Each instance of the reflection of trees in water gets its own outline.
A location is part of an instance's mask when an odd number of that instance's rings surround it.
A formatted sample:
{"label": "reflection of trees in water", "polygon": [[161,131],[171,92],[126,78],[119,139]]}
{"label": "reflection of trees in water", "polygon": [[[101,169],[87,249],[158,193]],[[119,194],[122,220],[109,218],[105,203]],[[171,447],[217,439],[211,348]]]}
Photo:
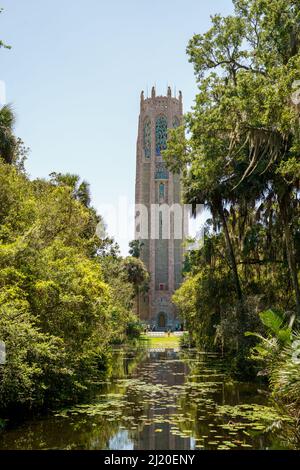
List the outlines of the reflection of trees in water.
{"label": "reflection of trees in water", "polygon": [[[274,419],[273,428],[274,434],[270,428],[267,433],[247,428],[247,421],[241,417],[234,419],[227,416],[221,416],[217,413],[220,405],[226,405],[235,409],[240,405],[248,407],[259,405],[270,405],[267,393],[258,393],[259,384],[233,381],[228,374],[224,361],[215,356],[198,355],[192,361],[187,353],[185,359],[189,366],[190,371],[186,378],[186,386],[181,392],[177,400],[178,412],[182,417],[178,425],[181,432],[190,431],[196,443],[201,442],[204,448],[222,448],[224,440],[229,447],[250,446],[256,449],[275,448],[300,448],[292,444],[292,439],[296,435],[291,431],[295,428],[285,421],[280,423]],[[281,426],[282,432],[276,427]],[[240,421],[235,427],[235,421]],[[223,425],[229,429],[222,429]]]}
{"label": "reflection of trees in water", "polygon": [[75,417],[75,416],[64,419],[50,417],[37,421],[27,422],[23,429],[18,429],[16,432],[10,431],[3,433],[0,439],[0,449],[25,449],[29,450],[40,449],[97,449],[106,448],[108,442],[111,436],[117,431],[118,425],[114,423],[107,422],[106,418],[98,416],[95,420],[85,416]]}
{"label": "reflection of trees in water", "polygon": [[[91,417],[89,415],[81,414],[76,415],[72,414],[65,417],[56,417],[52,414],[40,419],[34,419],[26,422],[14,429],[8,429],[0,434],[0,449],[43,449],[47,448],[56,449],[105,449],[109,447],[109,441],[118,431],[120,423],[117,420],[109,421],[108,416],[103,416],[99,415]],[[136,349],[135,352],[123,350],[113,351],[110,360],[110,366],[108,370],[108,378],[125,378],[134,371],[139,363],[143,358],[145,354],[145,350]],[[117,393],[122,396],[126,391],[126,386],[122,387],[115,382],[108,382],[101,385],[101,394],[112,394]],[[97,399],[93,398],[96,404]]]}
{"label": "reflection of trees in water", "polygon": [[145,348],[127,349],[125,345],[124,347],[117,349],[117,348],[112,352],[109,363],[109,373],[107,378],[111,380],[107,388],[111,390],[120,386],[113,381],[116,379],[120,379],[125,378],[133,374],[135,370],[138,366],[145,358],[147,354]]}

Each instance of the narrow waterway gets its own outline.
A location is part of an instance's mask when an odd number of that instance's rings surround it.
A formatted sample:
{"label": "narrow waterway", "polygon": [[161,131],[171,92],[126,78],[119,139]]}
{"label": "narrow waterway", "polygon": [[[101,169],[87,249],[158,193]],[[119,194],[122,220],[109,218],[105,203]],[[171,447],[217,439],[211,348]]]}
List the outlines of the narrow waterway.
{"label": "narrow waterway", "polygon": [[267,392],[263,387],[253,383],[239,383],[232,380],[226,371],[226,361],[213,354],[206,354],[195,351],[181,351],[174,349],[137,349],[115,350],[112,362],[113,367],[111,378],[100,386],[99,392],[92,403],[86,403],[21,422],[10,422],[0,433],[0,449],[116,449],[121,450],[140,449],[266,449],[294,448],[293,437],[289,422],[271,406]]}

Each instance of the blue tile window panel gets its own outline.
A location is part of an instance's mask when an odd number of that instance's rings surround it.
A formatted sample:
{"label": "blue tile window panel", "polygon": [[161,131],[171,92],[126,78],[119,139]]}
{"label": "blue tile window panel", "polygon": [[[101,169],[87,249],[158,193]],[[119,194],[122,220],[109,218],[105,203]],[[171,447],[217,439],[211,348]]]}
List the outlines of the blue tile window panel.
{"label": "blue tile window panel", "polygon": [[156,139],[156,156],[161,156],[161,152],[166,149],[167,143],[167,118],[164,116],[159,116],[156,121],[155,135]]}
{"label": "blue tile window panel", "polygon": [[144,124],[144,134],[143,138],[144,142],[143,141],[144,147],[144,155],[146,159],[150,159],[151,157],[151,122],[149,118],[147,118]]}
{"label": "blue tile window panel", "polygon": [[169,173],[163,162],[158,162],[160,163],[156,163],[155,174],[155,179],[160,180],[167,180],[169,177]]}

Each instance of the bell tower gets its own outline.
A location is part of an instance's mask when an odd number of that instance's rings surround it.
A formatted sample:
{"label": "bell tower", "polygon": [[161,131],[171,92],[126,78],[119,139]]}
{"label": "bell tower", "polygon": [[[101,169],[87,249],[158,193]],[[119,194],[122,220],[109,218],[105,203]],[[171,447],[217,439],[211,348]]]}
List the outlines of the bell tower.
{"label": "bell tower", "polygon": [[[173,96],[170,87],[168,87],[167,96],[156,96],[156,89],[152,87],[151,96],[147,98],[141,93],[139,122],[138,129],[136,165],[136,186],[135,201],[136,205],[135,220],[135,238],[141,241],[141,258],[147,267],[150,274],[150,288],[147,294],[141,293],[137,302],[137,312],[142,322],[157,330],[178,329],[181,325],[171,300],[172,295],[179,286],[182,280],[181,274],[182,270],[184,229],[185,224],[181,200],[180,175],[171,173],[166,167],[161,152],[166,148],[168,129],[180,126],[182,119],[182,95],[180,91],[178,98]],[[175,229],[175,217],[177,221],[177,229]]]}

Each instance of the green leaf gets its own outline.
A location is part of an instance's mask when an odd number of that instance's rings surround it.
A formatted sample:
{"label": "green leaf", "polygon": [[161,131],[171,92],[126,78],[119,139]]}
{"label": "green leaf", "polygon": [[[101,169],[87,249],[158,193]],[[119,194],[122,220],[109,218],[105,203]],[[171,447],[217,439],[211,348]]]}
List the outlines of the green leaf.
{"label": "green leaf", "polygon": [[277,313],[270,309],[265,311],[264,311],[259,314],[262,323],[274,333],[277,334],[282,326],[284,322],[284,320],[281,315]]}

